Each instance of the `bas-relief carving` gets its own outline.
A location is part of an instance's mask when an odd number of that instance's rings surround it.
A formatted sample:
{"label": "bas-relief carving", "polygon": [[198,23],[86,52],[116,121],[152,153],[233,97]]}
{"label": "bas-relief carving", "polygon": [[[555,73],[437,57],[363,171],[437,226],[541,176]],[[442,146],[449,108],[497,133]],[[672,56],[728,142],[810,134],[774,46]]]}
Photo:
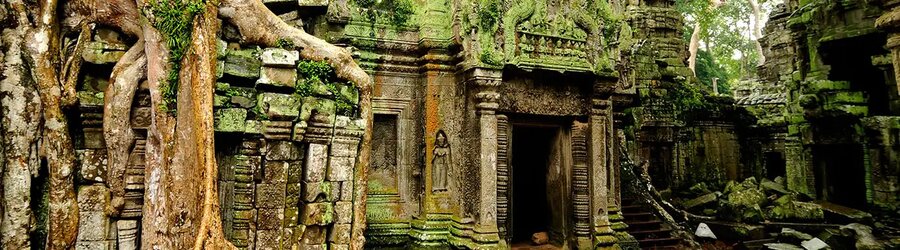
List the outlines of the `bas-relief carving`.
{"label": "bas-relief carving", "polygon": [[398,147],[397,124],[398,120],[396,115],[376,115],[376,119],[373,133],[372,146],[372,160],[370,171],[369,193],[376,194],[395,194],[398,192],[397,187],[398,165],[397,153]]}
{"label": "bas-relief carving", "polygon": [[565,71],[574,71],[589,72],[593,71],[592,60],[596,56],[591,46],[599,40],[599,23],[594,17],[600,12],[597,2],[583,0],[528,0],[524,1],[516,1],[503,17],[503,26],[506,31],[514,33],[506,35],[504,51],[509,63],[524,68],[538,68]]}
{"label": "bas-relief carving", "polygon": [[433,152],[432,167],[433,168],[432,175],[432,192],[446,192],[447,190],[451,157],[450,158],[451,151],[450,144],[445,132],[443,130],[439,130],[436,135]]}

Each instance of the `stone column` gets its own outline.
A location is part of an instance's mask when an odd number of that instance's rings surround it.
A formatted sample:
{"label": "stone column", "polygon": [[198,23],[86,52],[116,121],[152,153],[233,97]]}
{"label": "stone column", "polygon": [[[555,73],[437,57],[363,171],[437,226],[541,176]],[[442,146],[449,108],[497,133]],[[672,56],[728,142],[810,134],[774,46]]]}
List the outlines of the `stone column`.
{"label": "stone column", "polygon": [[[895,82],[900,82],[900,67],[896,66],[900,64],[900,1],[883,0],[879,1],[875,1],[882,3],[882,8],[886,10],[882,16],[877,19],[875,24],[877,28],[888,32],[888,38],[885,47],[891,51],[891,60],[895,66],[894,69],[894,76],[897,81]],[[900,92],[900,83],[896,86]]]}
{"label": "stone column", "polygon": [[613,131],[612,106],[609,96],[604,93],[595,90],[595,96],[591,101],[591,111],[589,119],[589,136],[590,172],[591,200],[594,242],[595,248],[608,249],[618,248],[618,242],[609,220],[609,197],[608,174],[614,164]]}
{"label": "stone column", "polygon": [[471,70],[467,76],[474,90],[476,102],[475,108],[479,119],[479,133],[480,137],[479,148],[480,157],[478,163],[478,197],[474,231],[475,231],[474,241],[481,243],[499,242],[499,234],[496,221],[497,215],[496,203],[497,165],[497,118],[496,111],[499,106],[498,101],[500,95],[497,90],[502,78],[502,72],[488,69],[475,68]]}

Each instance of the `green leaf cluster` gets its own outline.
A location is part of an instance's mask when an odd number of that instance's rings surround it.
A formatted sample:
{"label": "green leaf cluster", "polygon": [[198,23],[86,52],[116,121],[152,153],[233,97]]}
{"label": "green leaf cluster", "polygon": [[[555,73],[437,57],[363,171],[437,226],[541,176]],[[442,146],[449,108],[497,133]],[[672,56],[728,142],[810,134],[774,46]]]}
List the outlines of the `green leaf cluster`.
{"label": "green leaf cluster", "polygon": [[169,52],[168,62],[169,68],[165,84],[160,85],[163,101],[161,109],[175,113],[179,75],[182,65],[182,61],[186,53],[192,38],[193,21],[196,15],[200,13],[204,8],[205,4],[205,0],[157,0],[149,2],[147,10],[150,18],[150,23],[162,34]]}
{"label": "green leaf cluster", "polygon": [[[339,85],[346,85],[340,81],[335,74],[333,67],[326,62],[322,61],[301,60],[298,64],[298,74],[303,80],[296,85],[295,90],[295,94],[304,97],[312,96],[314,93],[313,85],[318,84],[323,84],[335,102],[336,113],[342,115],[351,116],[356,109],[352,101],[340,94]],[[353,86],[348,83],[347,86]]]}
{"label": "green leaf cluster", "polygon": [[375,0],[354,0],[355,4],[360,7],[367,9],[369,9],[366,15],[370,22],[374,24],[378,16],[377,11],[383,11],[389,14],[390,23],[396,26],[403,26],[409,21],[414,13],[414,6],[411,0],[383,0],[379,1]]}

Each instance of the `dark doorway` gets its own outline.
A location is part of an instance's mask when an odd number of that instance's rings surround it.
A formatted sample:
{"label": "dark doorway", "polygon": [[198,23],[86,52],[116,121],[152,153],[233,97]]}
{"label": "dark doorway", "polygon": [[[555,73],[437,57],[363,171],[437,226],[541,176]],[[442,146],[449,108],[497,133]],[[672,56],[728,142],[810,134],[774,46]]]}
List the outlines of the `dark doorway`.
{"label": "dark doorway", "polygon": [[831,66],[829,73],[829,80],[844,81],[849,81],[851,90],[858,91],[864,91],[868,99],[869,115],[895,115],[900,114],[900,110],[892,110],[891,103],[891,96],[897,96],[896,83],[886,78],[890,76],[884,70],[872,65],[872,56],[890,53],[884,48],[885,34],[879,33],[856,37],[826,42],[821,46],[820,50],[824,63]]}
{"label": "dark doorway", "polygon": [[672,164],[672,146],[669,144],[654,144],[650,146],[649,165],[648,173],[651,177],[651,181],[655,188],[661,190],[670,188],[669,187],[673,171]]}
{"label": "dark doorway", "polygon": [[765,155],[766,177],[773,181],[777,177],[785,177],[786,171],[786,161],[783,156],[781,152],[766,152]]}
{"label": "dark doorway", "polygon": [[539,232],[546,232],[550,231],[551,216],[550,211],[550,204],[547,194],[548,171],[553,149],[557,138],[558,128],[543,127],[514,126],[512,134],[512,191],[513,195],[512,214],[512,243],[530,242],[532,234]]}
{"label": "dark doorway", "polygon": [[819,199],[850,207],[863,209],[866,203],[865,169],[863,163],[863,152],[861,146],[852,144],[833,144],[814,146],[813,155],[815,166],[816,188]]}

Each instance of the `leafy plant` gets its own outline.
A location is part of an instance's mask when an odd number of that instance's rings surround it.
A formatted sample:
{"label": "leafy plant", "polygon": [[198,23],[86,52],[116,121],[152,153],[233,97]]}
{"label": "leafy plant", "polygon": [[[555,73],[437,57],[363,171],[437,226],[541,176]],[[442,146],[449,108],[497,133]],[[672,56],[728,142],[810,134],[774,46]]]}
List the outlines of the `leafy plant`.
{"label": "leafy plant", "polygon": [[192,24],[195,16],[201,12],[205,5],[205,0],[156,0],[149,3],[149,14],[151,24],[162,34],[169,52],[168,62],[169,66],[169,70],[167,74],[166,82],[160,87],[163,98],[162,109],[174,113],[177,96],[179,73],[182,67],[182,61],[192,38]]}

